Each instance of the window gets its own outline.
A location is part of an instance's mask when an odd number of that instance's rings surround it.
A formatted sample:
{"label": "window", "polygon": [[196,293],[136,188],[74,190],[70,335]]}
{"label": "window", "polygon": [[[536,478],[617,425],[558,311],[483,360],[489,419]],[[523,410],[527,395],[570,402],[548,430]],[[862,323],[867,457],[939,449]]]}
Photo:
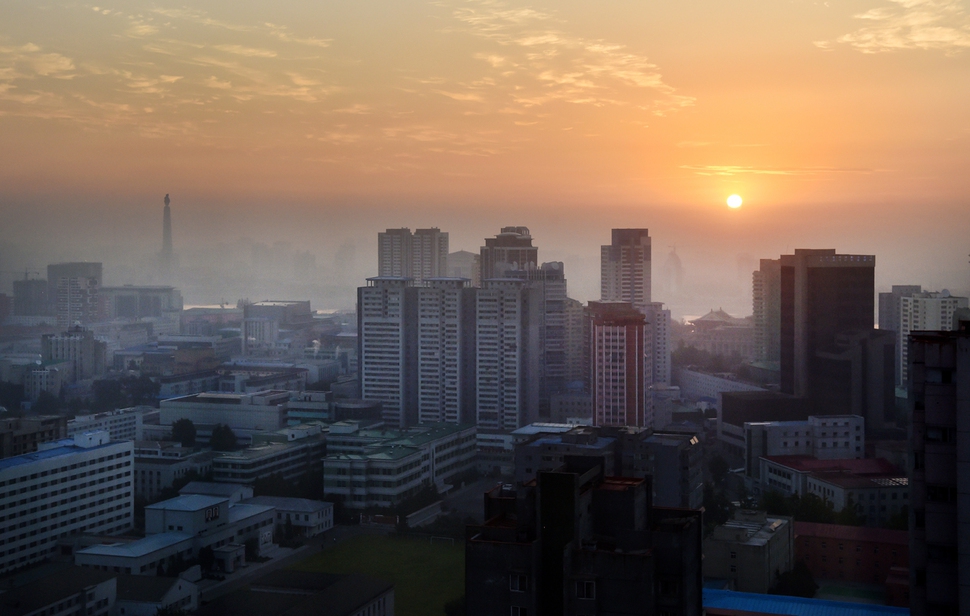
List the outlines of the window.
{"label": "window", "polygon": [[595,599],[596,589],[595,581],[588,580],[584,581],[576,581],[576,596],[580,599]]}
{"label": "window", "polygon": [[516,592],[524,592],[528,590],[529,586],[529,579],[527,575],[515,573],[511,573],[510,576],[510,583],[509,590]]}
{"label": "window", "polygon": [[736,551],[731,551],[730,553],[730,557],[731,559],[735,559],[737,558],[737,554]]}

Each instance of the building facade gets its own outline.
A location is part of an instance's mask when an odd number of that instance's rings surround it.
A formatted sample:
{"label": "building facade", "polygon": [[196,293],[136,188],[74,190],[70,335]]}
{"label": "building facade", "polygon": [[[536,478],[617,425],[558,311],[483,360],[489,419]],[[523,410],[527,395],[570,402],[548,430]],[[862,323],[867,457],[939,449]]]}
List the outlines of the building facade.
{"label": "building facade", "polygon": [[593,424],[599,426],[652,426],[652,417],[647,415],[647,394],[645,390],[645,317],[628,302],[601,302],[588,303],[590,363],[590,376]]}
{"label": "building facade", "polygon": [[528,228],[520,226],[502,227],[500,233],[493,238],[485,238],[485,245],[480,250],[480,274],[482,283],[490,279],[507,277],[509,271],[520,270],[534,270],[538,265],[538,248],[532,245],[532,238]]}

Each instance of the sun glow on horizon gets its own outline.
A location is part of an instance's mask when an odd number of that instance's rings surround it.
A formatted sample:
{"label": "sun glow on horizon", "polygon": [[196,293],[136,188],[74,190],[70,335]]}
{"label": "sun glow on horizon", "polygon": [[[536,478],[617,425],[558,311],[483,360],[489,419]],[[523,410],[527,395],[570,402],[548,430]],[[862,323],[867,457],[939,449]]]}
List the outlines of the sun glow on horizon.
{"label": "sun glow on horizon", "polygon": [[727,199],[727,204],[730,208],[735,209],[739,208],[743,202],[741,197],[736,194],[731,194]]}

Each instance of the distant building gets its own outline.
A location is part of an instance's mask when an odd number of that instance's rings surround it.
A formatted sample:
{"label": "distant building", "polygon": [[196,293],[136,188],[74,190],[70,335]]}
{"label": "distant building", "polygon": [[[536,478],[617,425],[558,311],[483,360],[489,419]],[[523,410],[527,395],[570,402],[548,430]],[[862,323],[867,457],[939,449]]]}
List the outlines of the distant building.
{"label": "distant building", "polygon": [[600,299],[604,301],[622,301],[629,302],[642,312],[651,301],[651,239],[647,229],[612,229],[612,244],[601,246],[601,290]]}
{"label": "distant building", "polygon": [[116,613],[116,603],[118,596],[116,574],[77,567],[61,567],[52,574],[34,579],[23,585],[6,591],[0,595],[0,611],[6,616],[33,616],[43,614],[53,616],[70,616],[83,614],[93,616],[111,616]]}
{"label": "distant building", "polygon": [[945,290],[941,292],[919,292],[899,297],[898,320],[892,324],[892,329],[896,334],[896,374],[897,384],[902,387],[908,387],[909,354],[909,337],[912,332],[921,331],[950,331],[954,329],[954,315],[958,309],[968,307],[970,300],[966,297],[955,297]]}
{"label": "distant building", "polygon": [[29,279],[25,277],[23,280],[13,280],[13,316],[42,316],[50,314],[50,303],[48,299],[49,286],[47,280],[41,279]]}
{"label": "distant building", "polygon": [[538,248],[532,245],[532,237],[528,228],[520,226],[510,226],[502,228],[500,233],[493,238],[485,238],[485,245],[480,248],[480,275],[482,283],[490,279],[508,277],[508,271],[536,269],[539,263],[537,254]]}
{"label": "distant building", "polygon": [[745,360],[755,359],[755,329],[751,318],[737,318],[719,309],[691,321],[694,331],[687,335],[684,340],[684,344],[703,350],[715,355],[721,355],[726,357],[737,356]]}
{"label": "distant building", "polygon": [[653,425],[652,416],[648,415],[645,369],[645,316],[628,302],[590,302],[588,307],[590,358],[590,376],[593,423],[598,426],[626,426],[649,427]]}
{"label": "distant building", "polygon": [[143,440],[143,428],[146,418],[157,420],[160,411],[152,407],[142,406],[121,409],[86,415],[77,415],[67,423],[67,436],[73,436],[80,433],[101,430],[108,430],[111,440],[119,441],[128,440]]}
{"label": "distant building", "polygon": [[763,511],[736,510],[732,519],[716,528],[704,540],[704,577],[730,580],[732,590],[766,594],[774,586],[778,576],[791,570],[794,564],[794,526],[792,518],[783,516],[770,516]]}
{"label": "distant building", "polygon": [[755,480],[760,480],[760,457],[765,456],[806,456],[821,459],[862,459],[865,455],[865,443],[864,418],[854,415],[834,415],[830,416],[809,416],[807,420],[756,422],[744,422],[745,454],[745,467],[747,476]]}
{"label": "distant building", "polygon": [[47,266],[48,298],[54,308],[52,312],[56,315],[58,328],[66,330],[79,322],[83,325],[100,320],[103,316],[103,301],[100,295],[100,289],[102,285],[102,264],[97,262],[55,263]]}
{"label": "distant building", "polygon": [[[8,520],[22,519],[19,523],[0,526],[0,544],[5,548],[0,553],[0,574],[50,558],[59,550],[58,542],[68,537],[80,534],[121,534],[131,529],[133,522],[133,444],[129,442],[111,442],[106,431],[78,435],[73,438],[43,444],[38,451],[0,460],[0,487],[0,506]],[[37,507],[45,507],[43,516],[36,511]]]}
{"label": "distant building", "polygon": [[196,451],[192,448],[182,447],[180,443],[165,441],[136,441],[134,451],[134,489],[135,495],[150,502],[158,498],[162,491],[173,487],[175,482],[183,479],[193,473],[201,478],[212,473],[212,460],[219,454],[209,451]]}
{"label": "distant building", "polygon": [[310,339],[313,319],[309,301],[301,300],[268,300],[245,305],[243,309],[242,330],[242,351],[244,355],[281,356],[302,354]]}
{"label": "distant building", "polygon": [[106,367],[106,344],[96,339],[92,331],[76,324],[60,334],[44,334],[41,339],[42,358],[46,362],[64,360],[70,362],[69,383],[84,379],[89,379],[102,375]]}
{"label": "distant building", "polygon": [[780,361],[781,307],[781,259],[761,259],[759,270],[753,271],[753,292],[754,360],[761,362],[776,363]]}
{"label": "distant building", "polygon": [[321,462],[327,450],[325,437],[319,425],[296,425],[270,433],[261,433],[254,436],[251,447],[230,452],[220,452],[212,460],[213,479],[217,482],[254,485],[257,480],[270,478],[277,476],[286,481],[294,482],[304,478],[311,471],[320,470]]}
{"label": "distant building", "polygon": [[118,575],[117,580],[117,594],[116,613],[125,616],[151,616],[168,611],[183,610],[187,613],[193,613],[201,605],[199,585],[182,577],[167,577],[132,575]]}
{"label": "distant building", "polygon": [[429,278],[452,276],[448,269],[449,245],[448,232],[441,232],[438,228],[416,229],[413,234],[407,227],[399,229],[389,229],[378,234],[378,277],[402,277],[411,278],[418,284]]}
{"label": "distant building", "polygon": [[481,285],[480,266],[480,255],[467,251],[462,250],[457,252],[449,253],[447,261],[447,270],[444,276],[464,278],[469,279],[472,287],[478,287]]}
{"label": "distant building", "polygon": [[892,331],[897,332],[899,329],[900,319],[900,300],[904,297],[910,297],[923,291],[920,285],[892,285],[890,292],[880,292],[878,295],[878,325],[880,330]]}
{"label": "distant building", "polygon": [[194,423],[198,431],[197,439],[206,443],[213,427],[219,424],[228,425],[242,442],[250,442],[254,433],[264,431],[276,431],[286,426],[286,404],[290,396],[290,391],[269,390],[250,394],[220,393],[212,392],[189,395],[160,401],[160,425],[167,427],[168,431],[177,420],[188,419]]}
{"label": "distant building", "polygon": [[278,497],[272,496],[261,496],[242,500],[243,504],[270,506],[276,510],[276,532],[286,532],[286,528],[291,528],[296,535],[308,538],[316,536],[333,528],[334,520],[332,503],[301,498]]}
{"label": "distant building", "polygon": [[100,292],[104,306],[104,318],[109,319],[138,319],[152,322],[155,335],[165,334],[171,335],[180,333],[183,300],[180,290],[170,286],[143,286],[125,285],[118,287],[101,287]]}
{"label": "distant building", "polygon": [[795,522],[795,559],[805,563],[816,580],[835,580],[870,585],[884,585],[893,575],[892,568],[909,568],[909,537],[907,531],[819,523]]}

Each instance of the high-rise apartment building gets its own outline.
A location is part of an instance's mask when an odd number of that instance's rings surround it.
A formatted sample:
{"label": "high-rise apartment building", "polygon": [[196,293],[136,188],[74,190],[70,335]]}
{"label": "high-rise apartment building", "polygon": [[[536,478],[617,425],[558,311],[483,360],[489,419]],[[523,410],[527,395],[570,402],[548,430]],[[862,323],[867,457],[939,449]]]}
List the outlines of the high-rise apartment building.
{"label": "high-rise apartment building", "polygon": [[781,389],[785,394],[810,395],[813,391],[816,354],[835,345],[837,335],[849,332],[871,331],[874,324],[874,279],[875,257],[871,255],[856,255],[836,254],[835,249],[796,249],[794,255],[782,255],[780,269],[780,344]]}
{"label": "high-rise apartment building", "polygon": [[898,297],[897,320],[892,325],[892,330],[896,332],[896,372],[897,384],[903,388],[908,384],[908,338],[911,332],[920,331],[949,331],[953,329],[954,313],[960,308],[967,308],[970,301],[965,297],[955,297],[945,290],[941,292],[918,292]]}
{"label": "high-rise apartment building", "polygon": [[601,246],[601,301],[628,301],[643,312],[647,304],[651,302],[651,239],[647,229],[612,229],[612,244]]}
{"label": "high-rise apartment building", "polygon": [[447,271],[446,276],[465,278],[469,279],[472,287],[479,287],[481,284],[480,269],[480,255],[467,251],[462,250],[448,254]]}
{"label": "high-rise apartment building", "polygon": [[106,366],[106,343],[96,339],[92,331],[76,325],[61,334],[46,334],[41,337],[42,357],[45,362],[64,361],[69,362],[69,370],[68,381],[73,382],[78,380],[94,378],[104,373]]}
{"label": "high-rise apartment building", "polygon": [[900,319],[900,299],[903,297],[909,297],[922,292],[921,285],[893,285],[890,292],[880,292],[878,296],[878,325],[880,330],[898,331],[898,326]]}
{"label": "high-rise apartment building", "polygon": [[378,275],[382,277],[392,276],[413,278],[415,284],[420,284],[424,279],[448,276],[447,269],[449,241],[447,232],[441,232],[438,228],[418,229],[412,234],[409,228],[389,229],[378,234]]}
{"label": "high-rise apartment building", "polygon": [[58,327],[65,330],[78,322],[85,324],[100,320],[102,316],[102,308],[99,290],[102,285],[102,264],[95,262],[49,264],[47,269],[48,301],[52,303],[57,319]]}
{"label": "high-rise apartment building", "polygon": [[407,427],[417,421],[414,380],[408,376],[414,372],[415,358],[414,330],[416,323],[414,295],[410,293],[411,279],[403,277],[381,276],[367,279],[368,286],[359,288],[357,301],[360,389],[362,398],[382,402],[383,418],[392,427]]}
{"label": "high-rise apartment building", "polygon": [[754,271],[752,277],[752,290],[754,330],[754,357],[757,362],[780,362],[781,298],[781,259],[761,259],[759,270]]}
{"label": "high-rise apartment building", "polygon": [[671,313],[662,302],[651,302],[645,306],[645,313],[647,324],[647,334],[646,349],[649,355],[649,359],[645,367],[649,369],[650,381],[652,385],[671,385]]}
{"label": "high-rise apartment building", "polygon": [[480,248],[480,270],[481,280],[483,284],[489,279],[507,277],[510,270],[531,270],[536,269],[538,262],[537,247],[532,246],[532,238],[528,228],[520,226],[502,227],[500,233],[493,238],[485,238],[486,245]]}
{"label": "high-rise apartment building", "polygon": [[466,287],[468,282],[465,278],[430,278],[425,280],[426,286],[407,290],[416,295],[416,372],[417,416],[420,423],[445,422],[455,424],[473,422],[473,408],[475,383],[474,360],[475,336],[475,289]]}
{"label": "high-rise apartment building", "polygon": [[628,302],[588,302],[590,362],[590,380],[594,426],[652,426],[652,417],[646,417],[645,368],[644,364],[648,354],[644,348],[645,338],[645,316]]}
{"label": "high-rise apartment building", "polygon": [[120,534],[131,529],[133,520],[133,442],[111,442],[106,431],[78,434],[74,438],[40,445],[38,451],[0,460],[0,508],[8,522],[0,525],[0,575],[49,558],[57,553],[59,541],[73,535],[86,534]]}
{"label": "high-rise apartment building", "polygon": [[490,279],[483,282],[483,288],[478,291],[476,301],[476,421],[479,428],[513,430],[538,420],[539,403],[540,344],[543,304],[542,290],[520,279]]}
{"label": "high-rise apartment building", "polygon": [[965,457],[970,448],[970,433],[967,424],[970,413],[970,322],[961,322],[956,328],[960,331],[918,332],[911,335],[909,354],[909,399],[911,415],[909,468],[910,502],[909,526],[910,548],[910,609],[914,616],[937,614],[964,614],[970,611],[970,563],[967,559],[970,536],[970,469]]}

